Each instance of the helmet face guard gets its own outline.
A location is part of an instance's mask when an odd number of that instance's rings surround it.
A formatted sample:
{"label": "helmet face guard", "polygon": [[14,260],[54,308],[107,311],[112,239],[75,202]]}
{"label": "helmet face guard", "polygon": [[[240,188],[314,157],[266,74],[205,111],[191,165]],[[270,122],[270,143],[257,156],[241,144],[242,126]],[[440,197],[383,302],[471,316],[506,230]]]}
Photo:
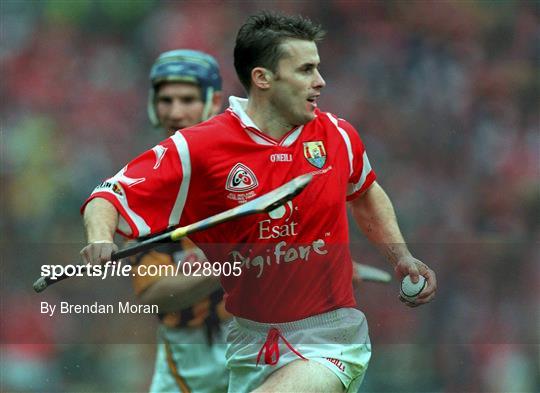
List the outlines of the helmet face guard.
{"label": "helmet face guard", "polygon": [[210,117],[214,93],[222,90],[222,82],[217,61],[211,56],[203,52],[192,50],[172,50],[161,54],[157,59],[153,65],[150,72],[150,77],[151,87],[149,93],[147,110],[151,123],[156,127],[160,125],[155,108],[156,89],[159,84],[166,82],[182,82],[195,84],[201,88],[201,97],[204,103],[203,116],[202,121],[206,120]]}

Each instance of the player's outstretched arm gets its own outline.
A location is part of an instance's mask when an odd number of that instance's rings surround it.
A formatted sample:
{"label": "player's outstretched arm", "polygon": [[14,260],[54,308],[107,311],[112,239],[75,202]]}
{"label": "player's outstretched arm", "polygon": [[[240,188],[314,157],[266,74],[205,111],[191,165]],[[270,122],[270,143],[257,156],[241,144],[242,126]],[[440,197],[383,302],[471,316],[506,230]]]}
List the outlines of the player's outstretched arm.
{"label": "player's outstretched arm", "polygon": [[427,278],[427,285],[420,295],[412,306],[427,303],[433,299],[437,286],[435,273],[425,264],[412,256],[405,242],[398,225],[394,209],[388,196],[378,183],[374,182],[364,193],[349,203],[354,218],[356,222],[366,236],[392,264],[399,280],[409,274],[415,283],[419,274]]}
{"label": "player's outstretched arm", "polygon": [[118,222],[119,215],[113,204],[102,198],[97,197],[91,200],[86,206],[84,210],[84,223],[88,245],[83,248],[80,253],[84,263],[98,264],[106,262],[110,260],[112,252],[119,250],[113,240],[114,235]]}

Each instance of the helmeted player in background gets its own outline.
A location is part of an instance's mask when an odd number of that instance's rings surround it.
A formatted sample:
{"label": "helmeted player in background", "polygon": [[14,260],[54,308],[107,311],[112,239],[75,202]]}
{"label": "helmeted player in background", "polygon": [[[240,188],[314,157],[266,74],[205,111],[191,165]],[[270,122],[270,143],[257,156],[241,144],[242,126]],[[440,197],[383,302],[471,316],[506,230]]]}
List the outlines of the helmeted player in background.
{"label": "helmeted player in background", "polygon": [[[221,322],[230,318],[224,307],[223,292],[216,277],[155,276],[137,275],[133,281],[136,293],[140,300],[146,303],[159,305],[161,312],[155,368],[150,392],[223,392],[227,390],[228,374],[225,363],[226,346],[221,328]],[[191,50],[173,50],[161,54],[150,70],[150,88],[148,100],[148,114],[153,125],[166,131],[163,137],[171,136],[176,130],[192,126],[215,115],[221,108],[222,82],[218,64],[213,57],[203,52]],[[187,237],[178,244],[167,244],[137,256],[138,263],[145,265],[175,265],[181,261],[204,261],[204,254]]]}
{"label": "helmeted player in background", "polygon": [[99,263],[110,258],[114,231],[133,237],[159,232],[171,225],[186,225],[262,195],[301,174],[310,173],[315,177],[301,194],[281,208],[269,213],[250,216],[193,234],[192,240],[202,247],[211,261],[240,261],[243,273],[238,277],[222,275],[221,282],[227,294],[226,307],[234,316],[227,335],[227,364],[231,371],[229,392],[355,392],[362,380],[371,355],[367,324],[363,313],[355,309],[346,207],[348,200],[354,219],[366,236],[391,262],[399,279],[409,274],[415,279],[420,274],[426,277],[428,284],[414,305],[426,304],[434,297],[436,286],[435,272],[410,254],[399,229],[391,201],[378,183],[359,135],[352,125],[335,115],[318,109],[317,100],[326,83],[319,72],[319,57],[316,42],[322,38],[323,31],[306,18],[262,13],[249,18],[238,32],[234,54],[236,71],[248,94],[248,100],[231,96],[228,111],[197,126],[181,131],[135,159],[103,185],[97,187],[83,208],[89,244],[81,252],[86,262]]}

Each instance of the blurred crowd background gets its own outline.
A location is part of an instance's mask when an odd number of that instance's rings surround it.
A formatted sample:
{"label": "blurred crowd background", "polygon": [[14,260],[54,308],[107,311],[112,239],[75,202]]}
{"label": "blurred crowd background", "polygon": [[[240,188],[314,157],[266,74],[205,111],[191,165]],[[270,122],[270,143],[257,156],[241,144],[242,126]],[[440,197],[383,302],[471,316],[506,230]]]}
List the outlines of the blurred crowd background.
{"label": "blurred crowd background", "polygon": [[[214,55],[221,63],[225,95],[245,95],[234,73],[232,54],[237,29],[249,14],[264,9],[303,14],[322,24],[329,33],[319,47],[322,73],[327,82],[319,106],[350,121],[360,132],[379,180],[393,199],[405,235],[414,253],[437,270],[440,290],[433,304],[417,309],[407,309],[397,299],[397,283],[387,286],[366,283],[357,290],[358,305],[368,316],[374,353],[362,392],[540,392],[540,124],[539,110],[540,8],[538,1],[196,1],[58,0],[24,1],[2,0],[1,6],[1,213],[1,392],[138,392],[147,390],[153,365],[154,318],[150,316],[48,317],[39,313],[40,301],[114,299],[133,300],[128,280],[72,279],[38,295],[30,290],[42,263],[74,263],[85,239],[78,208],[97,183],[123,166],[130,158],[156,144],[162,135],[150,127],[146,114],[149,66],[161,51],[178,48],[202,49]],[[390,270],[380,256],[352,229],[353,253],[356,260]]]}

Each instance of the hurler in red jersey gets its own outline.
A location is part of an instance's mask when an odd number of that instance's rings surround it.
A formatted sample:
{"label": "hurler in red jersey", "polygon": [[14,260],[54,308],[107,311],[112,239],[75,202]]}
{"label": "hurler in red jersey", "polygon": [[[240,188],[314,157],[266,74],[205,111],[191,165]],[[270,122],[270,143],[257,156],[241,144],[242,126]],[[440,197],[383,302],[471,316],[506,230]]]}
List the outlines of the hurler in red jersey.
{"label": "hurler in red jersey", "polygon": [[348,227],[345,201],[353,199],[369,187],[376,178],[358,133],[350,124],[330,113],[316,110],[313,121],[292,129],[279,140],[270,139],[256,127],[243,110],[247,100],[231,97],[230,106],[226,112],[194,127],[182,130],[132,161],[116,175],[98,186],[89,199],[100,197],[112,202],[121,214],[120,232],[133,238],[158,232],[170,226],[187,225],[271,191],[295,177],[307,173],[315,174],[314,179],[302,193],[286,205],[270,213],[246,217],[191,236],[193,241],[203,248],[210,261],[242,262],[241,277],[222,276],[222,284],[227,294],[226,305],[228,310],[237,316],[261,322],[289,322],[338,308],[355,306],[352,290],[352,268],[348,247]]}
{"label": "hurler in red jersey", "polygon": [[230,371],[229,392],[264,392],[293,391],[356,392],[364,377],[371,354],[366,318],[355,306],[352,290],[352,265],[348,247],[348,228],[346,205],[350,207],[353,219],[367,237],[393,265],[398,278],[424,276],[428,283],[415,302],[406,304],[412,307],[431,302],[436,292],[436,275],[428,266],[411,255],[400,231],[391,201],[376,179],[357,131],[343,119],[318,109],[317,101],[326,83],[319,70],[320,60],[316,44],[325,33],[307,18],[262,12],[249,18],[238,32],[234,52],[236,74],[249,95],[247,100],[232,97],[226,112],[194,127],[182,130],[137,158],[95,190],[84,211],[88,245],[80,252],[89,263],[105,262],[115,247],[111,240],[115,230],[132,237],[155,233],[172,226],[190,224],[248,201],[278,187],[299,175],[310,173],[315,177],[302,193],[290,202],[268,213],[249,216],[189,236],[205,253],[211,262],[240,262],[242,271],[239,277],[222,274],[221,281],[226,293],[226,309],[234,315],[227,328],[227,366]]}

